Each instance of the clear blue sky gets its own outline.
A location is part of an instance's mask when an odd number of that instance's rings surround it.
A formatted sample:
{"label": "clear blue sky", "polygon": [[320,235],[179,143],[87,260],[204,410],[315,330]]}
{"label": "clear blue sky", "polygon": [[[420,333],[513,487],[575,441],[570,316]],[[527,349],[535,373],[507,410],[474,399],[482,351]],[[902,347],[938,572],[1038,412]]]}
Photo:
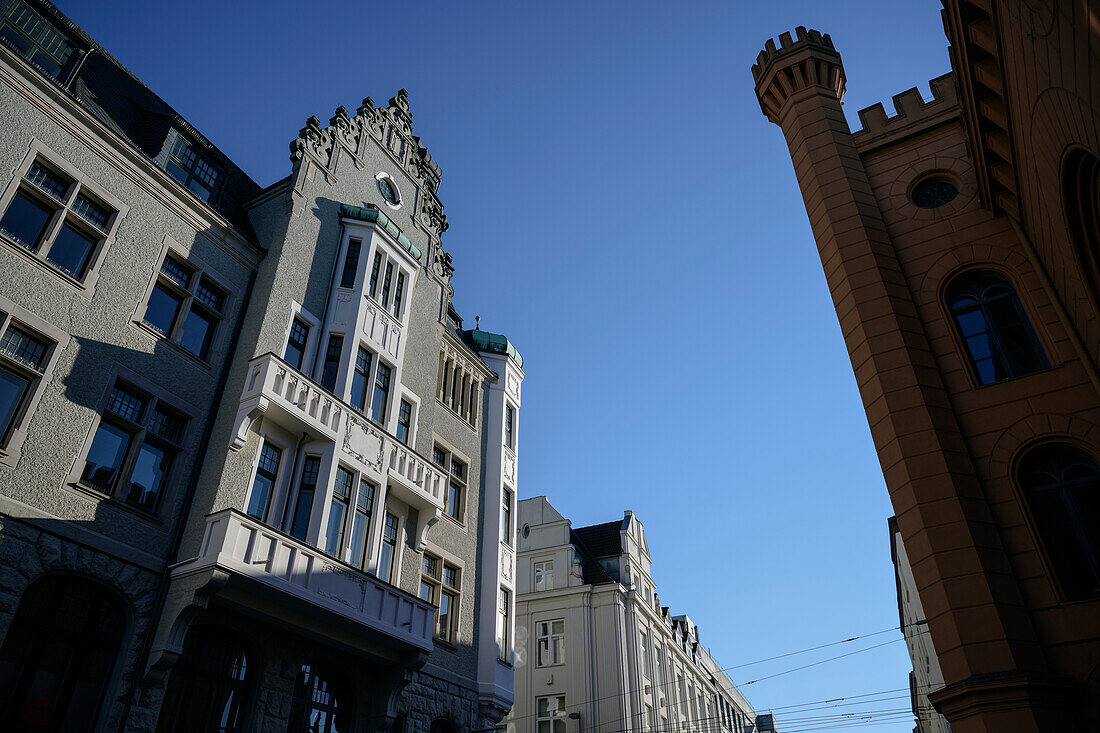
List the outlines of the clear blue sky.
{"label": "clear blue sky", "polygon": [[[409,90],[415,130],[444,170],[440,193],[451,223],[444,245],[455,256],[456,307],[469,323],[507,334],[525,355],[526,379],[521,423],[521,497],[543,494],[577,526],[617,519],[630,507],[646,526],[662,601],[699,622],[703,641],[725,666],[897,626],[898,620],[885,520],[892,512],[782,134],[759,113],[749,68],[766,39],[801,24],[830,33],[846,64],[848,121],[858,127],[857,110],[917,85],[928,96],[927,80],[950,69],[937,1],[621,3],[208,2],[167,3],[127,0],[58,0],[60,7],[263,186],[289,174],[288,145],[310,114],[326,121],[340,104],[353,111],[368,94],[381,104],[403,86]],[[901,643],[743,687],[757,709],[907,687],[908,658]],[[855,649],[854,643],[730,672],[738,683]],[[795,719],[823,714],[777,712],[783,731],[805,730]],[[910,732],[911,719],[861,730]],[[903,709],[902,697],[872,709]],[[866,641],[867,646],[901,636],[885,634]]]}

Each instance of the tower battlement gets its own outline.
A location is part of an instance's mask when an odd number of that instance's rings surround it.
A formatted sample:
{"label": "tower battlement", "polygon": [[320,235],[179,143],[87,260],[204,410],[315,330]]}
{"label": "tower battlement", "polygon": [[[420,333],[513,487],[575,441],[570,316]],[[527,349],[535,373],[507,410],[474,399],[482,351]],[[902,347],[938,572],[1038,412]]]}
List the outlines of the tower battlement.
{"label": "tower battlement", "polygon": [[859,110],[858,114],[862,129],[853,133],[862,136],[876,136],[894,131],[917,122],[928,119],[958,104],[957,89],[953,73],[950,72],[929,81],[933,97],[930,101],[925,102],[919,90],[914,87],[892,97],[895,110],[894,116],[888,116],[881,102]]}
{"label": "tower battlement", "polygon": [[804,48],[816,47],[834,54],[836,53],[830,36],[813,29],[808,29],[803,26],[798,26],[795,30],[796,41],[789,31],[780,34],[778,49],[774,38],[769,38],[765,43],[765,48],[757,56],[756,63],[751,67],[754,79],[758,85],[771,64],[779,58]]}

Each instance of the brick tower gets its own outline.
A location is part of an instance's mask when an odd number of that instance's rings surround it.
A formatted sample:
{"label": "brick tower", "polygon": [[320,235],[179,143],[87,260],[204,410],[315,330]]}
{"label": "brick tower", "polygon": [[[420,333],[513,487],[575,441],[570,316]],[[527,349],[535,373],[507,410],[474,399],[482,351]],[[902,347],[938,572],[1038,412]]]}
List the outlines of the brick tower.
{"label": "brick tower", "polygon": [[[829,36],[802,27],[766,44],[752,70],[763,114],[783,130],[844,337],[945,682],[930,698],[958,732],[1078,730],[1081,725],[1085,682],[1095,658],[1076,679],[1051,663],[1048,642],[1037,629],[1036,602],[1025,590],[1015,546],[1006,548],[1006,500],[986,463],[973,458],[982,430],[960,407],[959,393],[973,392],[942,306],[944,287],[929,280],[927,271],[960,270],[959,263],[981,267],[1016,266],[1025,286],[1036,282],[1009,220],[980,206],[951,77],[933,81],[938,98],[926,104],[915,90],[894,99],[899,115],[888,122],[880,107],[863,113],[865,130],[853,136],[841,108],[846,79],[840,57]],[[952,204],[933,212],[908,203],[909,192],[924,176],[915,160],[924,160],[960,194]],[[1016,422],[1016,402],[1026,414],[1029,394],[1018,385],[1036,377],[1023,377],[1014,391],[1001,391],[993,424]],[[988,246],[969,263],[961,248],[996,239],[1007,254]],[[1035,288],[1017,287],[1028,299]],[[1061,377],[1075,380],[1079,374],[1068,370]]]}

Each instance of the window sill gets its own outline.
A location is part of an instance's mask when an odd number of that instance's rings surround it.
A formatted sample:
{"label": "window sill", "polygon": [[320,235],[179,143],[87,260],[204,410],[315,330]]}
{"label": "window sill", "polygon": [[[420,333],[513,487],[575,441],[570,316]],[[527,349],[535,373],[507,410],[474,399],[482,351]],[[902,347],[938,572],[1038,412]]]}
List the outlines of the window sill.
{"label": "window sill", "polygon": [[165,522],[157,516],[143,511],[118,500],[113,496],[77,482],[68,482],[64,487],[83,496],[91,498],[101,505],[107,506],[147,523],[159,529],[165,529]]}
{"label": "window sill", "polygon": [[163,333],[141,320],[132,320],[131,324],[139,330],[146,334],[155,338],[158,342],[162,342],[193,364],[209,372],[213,369],[211,364],[181,346],[170,340]]}
{"label": "window sill", "polygon": [[463,528],[461,529],[466,530],[467,528],[466,524],[463,519],[457,519],[444,511],[443,517],[458,527]]}
{"label": "window sill", "polygon": [[449,652],[457,654],[459,648],[453,643],[440,638],[433,638],[433,641],[436,648],[445,650]]}
{"label": "window sill", "polygon": [[[91,284],[76,278],[39,257],[36,253],[22,243],[9,236],[0,229],[0,241],[10,249],[41,270],[58,278],[74,289],[80,294],[86,297],[91,297]],[[91,266],[84,277],[90,281],[94,272]]]}
{"label": "window sill", "polygon": [[514,666],[513,663],[498,658],[496,663],[510,670],[514,670]]}

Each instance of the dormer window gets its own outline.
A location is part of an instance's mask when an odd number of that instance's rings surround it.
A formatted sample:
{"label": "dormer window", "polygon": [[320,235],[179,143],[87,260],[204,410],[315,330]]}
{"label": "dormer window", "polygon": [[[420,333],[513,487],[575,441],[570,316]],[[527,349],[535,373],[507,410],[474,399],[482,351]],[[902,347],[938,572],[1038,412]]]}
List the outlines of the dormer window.
{"label": "dormer window", "polygon": [[57,79],[73,53],[74,47],[71,42],[50,25],[45,19],[22,2],[15,2],[9,8],[0,27],[0,37],[17,50],[23,57],[53,78]]}
{"label": "dormer window", "polygon": [[205,202],[209,201],[213,193],[218,177],[218,171],[181,136],[177,136],[165,166],[167,172],[197,196]]}

